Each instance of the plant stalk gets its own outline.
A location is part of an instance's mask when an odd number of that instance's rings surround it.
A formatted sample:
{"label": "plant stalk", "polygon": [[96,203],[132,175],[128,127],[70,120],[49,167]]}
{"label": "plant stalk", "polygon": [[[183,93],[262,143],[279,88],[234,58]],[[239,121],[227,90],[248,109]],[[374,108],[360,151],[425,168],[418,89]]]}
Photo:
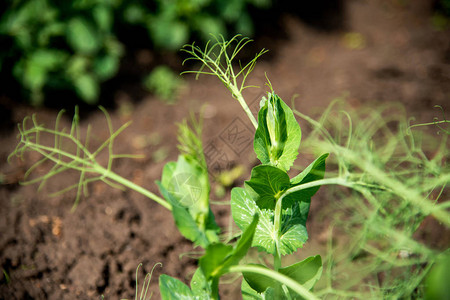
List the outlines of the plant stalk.
{"label": "plant stalk", "polygon": [[280,246],[281,230],[282,208],[282,198],[284,197],[281,197],[277,200],[274,213],[274,226],[275,244],[276,252],[274,256],[274,270],[277,271],[281,268],[281,257]]}
{"label": "plant stalk", "polygon": [[172,205],[162,198],[153,193],[146,189],[121,176],[113,172],[111,172],[104,168],[100,166],[98,166],[100,175],[101,174],[103,174],[103,176],[108,178],[141,194],[153,200],[169,210],[170,212],[172,209]]}
{"label": "plant stalk", "polygon": [[232,91],[238,101],[241,105],[248,117],[252,123],[255,129],[257,129],[258,125],[256,118],[254,116],[251,111],[242,95],[242,93],[233,86],[230,87],[232,87]]}
{"label": "plant stalk", "polygon": [[242,273],[246,272],[249,273],[254,273],[269,277],[285,285],[291,289],[299,295],[306,299],[313,300],[319,300],[319,298],[317,297],[302,285],[297,282],[291,278],[285,275],[270,269],[259,266],[253,265],[238,265],[232,266],[228,269],[228,272],[233,273],[237,272]]}

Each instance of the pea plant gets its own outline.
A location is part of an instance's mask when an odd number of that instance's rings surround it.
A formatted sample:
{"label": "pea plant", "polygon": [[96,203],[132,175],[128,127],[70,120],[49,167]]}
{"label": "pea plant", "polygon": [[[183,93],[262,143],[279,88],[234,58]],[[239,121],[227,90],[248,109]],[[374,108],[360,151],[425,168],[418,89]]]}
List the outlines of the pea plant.
{"label": "pea plant", "polygon": [[[324,177],[327,153],[323,154],[297,175],[290,179],[288,172],[297,158],[301,139],[301,129],[291,109],[273,90],[269,82],[270,91],[261,100],[257,121],[253,116],[242,94],[247,76],[252,72],[257,59],[267,51],[263,49],[247,64],[236,70],[233,65],[237,55],[250,40],[236,37],[229,41],[217,38],[215,45],[207,44],[204,50],[193,44],[182,49],[190,55],[188,59],[199,60],[202,64],[201,69],[193,73],[216,75],[231,92],[233,97],[238,100],[255,128],[254,152],[261,163],[252,169],[250,178],[243,186],[232,188],[230,204],[233,219],[242,232],[235,242],[225,241],[211,209],[210,198],[210,182],[201,139],[202,121],[194,119],[189,125],[186,121],[179,125],[179,146],[180,154],[177,161],[167,163],[163,169],[161,180],[157,182],[162,198],[113,172],[113,160],[128,156],[113,153],[113,144],[116,136],[126,128],[127,123],[114,132],[108,113],[103,108],[111,136],[93,152],[89,150],[89,129],[84,142],[82,142],[77,112],[69,131],[58,128],[61,116],[58,115],[55,128],[49,129],[39,124],[34,116],[26,119],[19,127],[20,140],[12,155],[23,156],[26,151],[41,153],[42,158],[29,169],[27,176],[40,165],[48,161],[54,163],[49,172],[27,182],[44,184],[53,176],[70,169],[79,171],[79,182],[61,191],[77,190],[76,204],[82,193],[86,191],[88,183],[100,180],[114,187],[123,186],[138,191],[171,211],[176,225],[181,234],[196,246],[204,250],[198,261],[198,267],[191,280],[190,287],[179,280],[166,275],[160,275],[159,283],[162,299],[219,299],[219,281],[225,275],[231,273],[242,273],[242,295],[244,299],[318,299],[311,291],[322,274],[322,260],[318,254],[290,265],[283,265],[282,256],[291,255],[304,245],[308,238],[306,223],[312,197],[323,183],[329,184]],[[267,253],[274,260],[266,265],[240,263],[252,247]],[[110,157],[105,167],[98,162],[98,154],[106,150]],[[39,139],[42,134],[54,135],[54,145],[46,145]],[[73,151],[66,150],[71,142]]]}

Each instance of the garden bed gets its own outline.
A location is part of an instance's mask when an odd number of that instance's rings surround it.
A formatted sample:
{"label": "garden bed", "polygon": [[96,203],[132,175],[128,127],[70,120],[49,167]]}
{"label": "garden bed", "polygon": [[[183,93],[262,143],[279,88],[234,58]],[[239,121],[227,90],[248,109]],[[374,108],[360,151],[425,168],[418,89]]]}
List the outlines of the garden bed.
{"label": "garden bed", "polygon": [[[144,272],[149,272],[156,263],[161,262],[163,267],[156,267],[150,289],[158,299],[157,277],[163,273],[188,282],[196,267],[196,260],[191,259],[192,245],[177,232],[170,211],[134,192],[112,189],[102,183],[91,184],[89,197],[82,199],[75,211],[71,213],[75,192],[51,198],[47,194],[65,188],[72,179],[70,172],[57,177],[36,193],[37,186],[20,186],[19,182],[34,158],[32,152],[25,163],[15,159],[6,165],[6,156],[14,150],[16,132],[6,120],[1,134],[0,171],[5,181],[0,187],[0,261],[3,271],[0,275],[0,297],[6,299],[99,299],[102,294],[107,299],[134,298],[136,266],[142,262]],[[431,24],[432,8],[426,1],[411,1],[403,6],[393,1],[348,1],[345,6],[345,23],[342,30],[324,31],[306,25],[293,16],[286,15],[283,22],[286,38],[272,41],[262,36],[257,42],[272,52],[267,60],[260,60],[249,82],[263,87],[266,73],[276,91],[288,104],[294,99],[296,109],[309,115],[322,111],[335,97],[344,97],[355,108],[399,101],[418,122],[428,122],[441,114],[433,105],[441,105],[448,113],[450,89],[450,30],[438,30]],[[167,104],[150,95],[140,96],[137,88],[119,84],[113,97],[117,108],[110,112],[115,129],[131,119],[134,123],[116,139],[115,148],[116,153],[144,154],[146,158],[117,160],[114,169],[124,177],[155,192],[165,162],[177,159],[176,122],[188,117],[190,111],[199,112],[204,103],[205,130],[203,138],[207,159],[213,176],[220,170],[242,165],[245,171],[236,178],[236,184],[241,185],[257,162],[252,150],[253,130],[238,103],[229,96],[228,91],[214,78],[202,77],[196,82],[192,76],[185,76],[186,83],[175,106]],[[319,219],[320,211],[333,200],[327,198],[324,187],[313,200],[308,226],[310,243],[315,247],[313,252],[321,252],[326,246],[329,219]],[[49,126],[53,125],[57,112],[49,109],[35,109],[2,99],[0,104],[13,123],[20,122],[24,116],[36,113],[39,121]],[[99,111],[89,113],[81,112],[81,128],[84,133],[89,123],[92,127],[93,143],[109,138],[104,115]],[[445,249],[450,245],[447,232],[432,235],[445,229],[430,219],[425,224],[423,238],[430,247]],[[223,228],[227,228],[230,214],[228,206],[216,205],[214,209],[218,223]],[[255,113],[264,89],[249,89],[244,95]],[[231,284],[222,291],[225,300],[240,291],[240,284]],[[229,199],[229,188],[224,196],[213,193],[214,201]],[[308,136],[308,125],[300,120],[304,136]],[[69,127],[70,114],[62,122]],[[311,251],[311,244],[305,251]]]}

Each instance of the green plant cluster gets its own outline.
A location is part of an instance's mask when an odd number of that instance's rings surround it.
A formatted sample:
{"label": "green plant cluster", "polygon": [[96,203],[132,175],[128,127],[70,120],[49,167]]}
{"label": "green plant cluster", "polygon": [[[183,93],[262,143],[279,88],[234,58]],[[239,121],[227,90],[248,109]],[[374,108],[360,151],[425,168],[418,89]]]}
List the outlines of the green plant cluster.
{"label": "green plant cluster", "polygon": [[[218,289],[219,279],[224,275],[231,272],[242,272],[245,279],[242,285],[242,292],[245,299],[300,299],[300,295],[311,297],[309,292],[320,277],[322,270],[322,262],[320,256],[313,256],[289,266],[282,266],[282,256],[292,254],[307,241],[306,222],[308,215],[311,198],[320,187],[313,182],[324,178],[326,154],[321,156],[298,175],[290,179],[287,173],[297,157],[301,138],[301,131],[292,111],[273,91],[262,99],[258,119],[258,127],[255,134],[254,150],[262,163],[252,169],[250,181],[246,181],[244,188],[237,187],[232,190],[230,202],[233,219],[243,233],[234,246],[220,241],[220,229],[216,224],[209,203],[210,186],[206,164],[202,151],[201,132],[198,124],[191,131],[186,124],[181,125],[179,137],[181,154],[176,162],[170,162],[164,168],[161,180],[158,184],[162,195],[171,204],[173,217],[180,233],[196,245],[205,249],[205,253],[199,260],[199,268],[193,278],[191,289],[178,280],[165,275],[160,277],[160,288],[163,299],[218,299]],[[273,265],[269,266],[259,264],[243,265],[238,264],[246,255],[250,247],[255,247],[273,256]],[[291,281],[300,285],[289,285]],[[266,272],[273,275],[267,278]]]}
{"label": "green plant cluster", "polygon": [[81,100],[89,104],[96,104],[100,93],[100,85],[117,74],[121,58],[124,53],[124,35],[130,35],[137,39],[150,40],[157,51],[176,51],[193,37],[197,37],[206,41],[211,33],[225,35],[229,32],[241,32],[251,35],[253,31],[253,22],[249,11],[251,7],[268,8],[271,4],[271,0],[190,0],[158,1],[86,0],[64,1],[42,0],[8,0],[5,11],[0,20],[0,41],[2,45],[0,52],[0,67],[3,71],[13,75],[22,87],[26,98],[34,105],[42,105],[47,90],[74,90]]}
{"label": "green plant cluster", "polygon": [[131,24],[141,24],[147,29],[155,46],[159,48],[176,51],[183,45],[189,41],[193,35],[206,42],[212,35],[222,35],[227,36],[229,32],[237,32],[247,35],[252,35],[254,31],[254,26],[250,10],[251,7],[262,8],[270,8],[272,0],[174,0],[170,1],[160,0],[156,0],[149,5],[145,4],[141,1],[129,1],[124,11],[124,15],[125,21]]}
{"label": "green plant cluster", "polygon": [[74,89],[80,98],[88,103],[95,104],[98,98],[100,83],[114,76],[118,71],[120,59],[123,54],[123,47],[113,32],[114,12],[118,5],[111,1],[63,1],[29,0],[27,1],[9,1],[9,7],[1,19],[0,26],[0,32],[3,46],[0,52],[0,65],[4,71],[11,71],[6,68],[13,61],[12,72],[14,76],[28,94],[28,97],[33,105],[43,104],[45,88],[64,89]]}
{"label": "green plant cluster", "polygon": [[[309,154],[330,151],[330,158],[327,162],[329,176],[344,179],[343,186],[350,184],[351,189],[330,186],[326,189],[329,201],[322,214],[331,221],[323,279],[315,291],[317,296],[365,299],[445,299],[447,298],[426,296],[433,293],[448,295],[448,285],[437,279],[436,272],[430,272],[432,266],[442,271],[449,256],[448,246],[429,237],[429,231],[446,230],[450,227],[448,188],[450,180],[450,169],[448,163],[450,152],[448,141],[450,132],[448,128],[449,123],[440,107],[442,115],[432,122],[410,125],[403,106],[393,103],[379,106],[352,108],[344,99],[340,98],[332,102],[329,107],[320,112],[320,117],[312,118],[297,111],[293,112],[311,124],[312,131],[302,143],[302,153]],[[434,227],[428,228],[433,219],[437,220]]]}
{"label": "green plant cluster", "polygon": [[[246,80],[262,51],[246,64],[239,64],[240,68],[233,67],[233,60],[249,40],[235,37],[229,41],[217,39],[215,44],[202,49],[188,44],[184,49],[193,59],[202,62],[202,67],[196,73],[217,76],[241,105],[255,128],[254,151],[261,163],[252,169],[251,177],[243,186],[232,188],[230,204],[232,218],[240,230],[240,234],[224,236],[216,224],[209,197],[211,188],[201,139],[202,123],[194,118],[190,125],[186,122],[179,124],[179,156],[177,161],[166,163],[158,185],[163,198],[112,172],[113,160],[128,156],[113,153],[113,141],[128,124],[114,131],[109,116],[104,110],[111,136],[93,152],[89,151],[89,129],[82,143],[77,114],[69,132],[59,128],[60,114],[53,129],[44,128],[32,117],[19,126],[19,143],[12,155],[22,156],[30,150],[41,154],[42,158],[27,171],[26,176],[46,161],[54,163],[49,172],[27,182],[45,184],[53,176],[70,169],[80,171],[79,182],[59,192],[77,189],[77,200],[90,182],[100,180],[114,187],[124,186],[143,194],[171,211],[176,225],[181,234],[202,250],[198,266],[189,286],[177,279],[162,274],[159,279],[162,299],[219,299],[219,280],[228,273],[240,273],[243,277],[241,288],[243,299],[317,299],[321,297],[387,299],[420,298],[446,294],[445,283],[433,279],[443,275],[448,261],[448,251],[433,248],[416,236],[425,219],[433,218],[446,228],[450,226],[449,201],[439,201],[450,181],[447,118],[435,119],[432,123],[409,125],[402,111],[395,111],[395,106],[353,110],[336,101],[322,112],[318,121],[290,108],[271,90],[261,101],[257,120],[252,115],[242,94]],[[327,218],[332,220],[324,266],[318,254],[286,266],[282,262],[282,256],[291,255],[304,245],[308,238],[306,227],[311,198],[322,185],[329,185],[330,199]],[[318,158],[292,178],[288,175],[298,155],[302,131],[294,116],[301,117],[311,125],[312,131],[302,143],[301,153],[312,153]],[[248,252],[253,247],[265,253],[274,261],[255,264]],[[420,134],[417,127],[434,125],[439,129],[440,138]],[[107,166],[101,166],[96,157],[103,151],[108,151],[109,158]],[[54,145],[44,145],[39,138],[46,133],[54,137]],[[341,230],[342,243],[333,239],[334,228]],[[328,152],[332,155],[327,163],[333,170],[324,175]],[[144,284],[145,295],[149,286]]]}
{"label": "green plant cluster", "polygon": [[[111,137],[91,153],[88,149],[89,131],[85,143],[81,142],[77,114],[69,132],[58,128],[60,114],[57,119],[55,129],[48,129],[42,126],[32,116],[30,128],[29,119],[25,119],[20,129],[20,142],[12,155],[22,156],[26,151],[34,151],[44,156],[28,170],[26,177],[37,167],[48,161],[54,163],[53,168],[46,174],[29,181],[28,183],[40,182],[41,186],[54,176],[69,169],[80,171],[79,182],[59,192],[77,189],[77,200],[89,182],[101,180],[112,186],[123,185],[142,193],[171,211],[177,228],[183,236],[205,250],[199,260],[199,266],[192,279],[190,288],[179,280],[162,274],[159,281],[162,299],[219,299],[219,278],[229,273],[241,273],[245,279],[242,284],[242,292],[245,299],[316,299],[310,291],[321,276],[322,270],[321,256],[313,256],[288,266],[282,265],[282,256],[296,252],[308,239],[306,224],[311,198],[317,191],[324,175],[326,154],[321,156],[299,174],[291,179],[287,173],[297,157],[301,138],[301,130],[291,109],[272,91],[261,100],[254,145],[254,149],[261,163],[252,170],[251,179],[247,181],[244,188],[236,188],[232,190],[230,203],[233,219],[242,232],[236,243],[225,239],[221,235],[210,205],[210,182],[201,137],[202,123],[193,119],[191,126],[184,122],[179,125],[179,149],[181,153],[176,161],[165,164],[161,178],[157,183],[164,199],[111,171],[113,159],[127,156],[112,153],[114,140],[127,124],[114,131],[108,114],[104,110]],[[266,252],[273,257],[273,264],[240,264],[252,246]],[[99,164],[96,158],[103,150],[108,151],[109,161],[106,167]],[[237,75],[232,75],[234,79],[228,86],[248,109],[239,89],[231,85],[236,83]],[[219,46],[225,62],[230,64],[227,47],[232,43],[223,41]],[[44,133],[54,136],[55,145],[43,145],[40,138]],[[246,39],[243,44],[239,40],[233,54],[238,53]],[[74,152],[66,151],[67,143],[72,143]],[[222,72],[223,65],[218,63],[216,72]],[[238,72],[245,78],[252,68],[244,72]],[[243,69],[254,65],[256,58]]]}

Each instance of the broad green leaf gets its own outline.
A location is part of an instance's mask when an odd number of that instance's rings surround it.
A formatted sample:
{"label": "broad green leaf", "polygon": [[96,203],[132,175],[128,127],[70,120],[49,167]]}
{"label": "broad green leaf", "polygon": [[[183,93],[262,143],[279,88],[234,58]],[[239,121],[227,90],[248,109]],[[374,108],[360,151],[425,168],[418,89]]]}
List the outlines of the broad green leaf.
{"label": "broad green leaf", "polygon": [[303,201],[301,202],[297,202],[289,208],[283,211],[281,224],[281,239],[280,237],[281,245],[280,250],[282,255],[290,254],[295,252],[299,248],[303,247],[308,238],[306,227],[306,222],[310,204],[311,203]]}
{"label": "broad green leaf", "polygon": [[220,243],[212,244],[207,247],[206,252],[199,260],[199,264],[204,274],[207,279],[214,277],[220,276],[220,272],[221,272],[223,268],[223,264],[226,258],[232,253],[233,249],[232,245],[227,245]]}
{"label": "broad green leaf", "polygon": [[[329,154],[327,153],[322,155],[318,158],[312,163],[303,171],[295,177],[291,179],[291,187],[322,179],[323,179],[325,171],[325,161]],[[283,208],[286,208],[290,206],[295,202],[304,201],[310,202],[311,197],[319,190],[320,186],[317,186],[297,191],[286,196],[283,200]]]}
{"label": "broad green leaf", "polygon": [[[253,239],[252,246],[256,246],[266,252],[274,255],[276,252],[275,243],[274,214],[273,210],[260,209],[252,198],[250,193],[246,190],[242,188],[233,188],[231,195],[231,205],[232,215],[235,222],[242,230],[245,230],[251,222],[254,214],[259,214],[259,221],[257,225]],[[305,224],[308,211],[309,211],[309,202],[296,203],[290,208],[283,211],[282,218],[282,224],[280,242],[280,250],[282,255],[290,254],[294,252],[305,243],[308,237]]]}
{"label": "broad green leaf", "polygon": [[320,156],[299,174],[290,180],[292,185],[297,185],[303,183],[310,182],[316,180],[323,179],[325,170],[325,161],[326,159],[329,155],[329,153],[325,153]]}
{"label": "broad green leaf", "polygon": [[[321,257],[318,255],[313,257],[309,257],[304,260],[287,267],[278,269],[280,273],[289,277],[305,287],[306,289],[311,290],[320,278],[322,273],[322,264]],[[243,275],[245,280],[251,289],[258,293],[263,293],[269,288],[273,288],[275,299],[302,299],[302,297],[296,294],[296,293],[289,289],[289,297],[286,296],[282,288],[282,283],[279,282],[271,278],[255,273],[248,273],[244,272]],[[266,267],[261,265],[260,265],[262,267]]]}
{"label": "broad green leaf", "polygon": [[284,171],[272,166],[266,165],[260,165],[253,168],[250,181],[246,181],[246,184],[253,189],[253,190],[257,195],[256,202],[258,206],[262,209],[274,209],[277,199],[282,195],[283,191],[290,187],[290,182],[288,174]]}
{"label": "broad green leaf", "polygon": [[297,157],[301,139],[301,129],[295,118],[291,109],[282,101],[280,97],[273,93],[269,93],[267,98],[263,98],[261,108],[258,114],[258,127],[255,134],[254,145],[255,152],[262,164],[269,164],[277,167],[285,171],[288,171]]}
{"label": "broad green leaf", "polygon": [[67,37],[69,45],[77,52],[85,54],[92,54],[96,52],[101,46],[101,42],[97,33],[94,26],[89,22],[85,19],[81,17],[76,17],[71,19],[68,23],[67,30]]}
{"label": "broad green leaf", "polygon": [[197,269],[192,278],[190,283],[192,292],[196,296],[200,299],[206,300],[210,299],[211,292],[211,288],[206,279],[201,268],[197,268]]}
{"label": "broad green leaf", "polygon": [[242,234],[235,247],[231,256],[227,260],[224,267],[227,267],[238,264],[241,259],[247,254],[249,248],[251,247],[255,232],[259,219],[259,215],[255,214],[252,219],[252,221]]}
{"label": "broad green leaf", "polygon": [[241,289],[242,299],[245,300],[263,300],[263,298],[260,293],[259,293],[250,287],[250,286],[245,279],[243,279],[241,285]]}
{"label": "broad green leaf", "polygon": [[322,274],[322,262],[320,254],[315,256],[309,257],[299,262],[287,267],[279,269],[279,272],[293,279],[303,285],[307,289],[311,290],[320,278]]}
{"label": "broad green leaf", "polygon": [[202,169],[193,161],[187,159],[184,155],[180,155],[177,162],[171,162],[167,163],[163,170],[161,181],[157,183],[164,198],[172,204],[172,213],[176,224],[183,236],[192,241],[195,245],[199,245],[205,248],[211,243],[219,241],[217,235],[219,228],[215,223],[214,216],[209,207],[209,184],[206,170]]}
{"label": "broad green leaf", "polygon": [[[173,205],[172,209],[172,213],[177,227],[182,235],[189,240],[193,242],[196,246],[198,245],[204,248],[206,248],[210,243],[218,241],[217,232],[218,234],[219,229],[215,222],[214,216],[210,210],[207,218],[206,225],[204,229],[200,228],[198,223],[196,221],[192,216],[187,208],[177,205]],[[167,191],[161,183],[157,181],[161,193],[165,199],[172,203],[172,198],[171,194]]]}
{"label": "broad green leaf", "polygon": [[209,178],[202,150],[201,133],[202,130],[200,121],[192,120],[192,126],[188,126],[186,122],[179,125],[180,130],[178,135],[180,143],[179,147],[181,154],[178,158],[178,162],[170,162],[164,167],[161,182],[158,184],[163,195],[173,206],[172,210],[175,222],[181,233],[195,244],[206,248],[209,244],[219,242],[217,234],[220,230],[215,222],[214,217],[209,205],[209,197],[210,189]]}
{"label": "broad green leaf", "polygon": [[209,208],[209,195],[210,189],[207,172],[196,163],[196,162],[189,159],[184,155],[180,155],[177,162],[175,164],[171,163],[168,170],[164,169],[162,176],[162,183],[169,193],[170,195],[169,201],[174,205],[188,208],[193,213],[193,217],[197,217],[197,214],[202,213],[207,213]]}
{"label": "broad green leaf", "polygon": [[188,300],[196,299],[193,293],[188,286],[183,283],[177,279],[176,279],[164,274],[159,277],[159,284],[161,296],[161,299],[166,300]]}
{"label": "broad green leaf", "polygon": [[241,236],[234,248],[231,246],[220,243],[210,245],[206,250],[205,256],[200,257],[199,264],[206,278],[218,278],[225,273],[229,267],[238,264],[240,260],[244,257],[251,246],[257,224],[258,224],[258,215],[254,215],[251,222]]}

